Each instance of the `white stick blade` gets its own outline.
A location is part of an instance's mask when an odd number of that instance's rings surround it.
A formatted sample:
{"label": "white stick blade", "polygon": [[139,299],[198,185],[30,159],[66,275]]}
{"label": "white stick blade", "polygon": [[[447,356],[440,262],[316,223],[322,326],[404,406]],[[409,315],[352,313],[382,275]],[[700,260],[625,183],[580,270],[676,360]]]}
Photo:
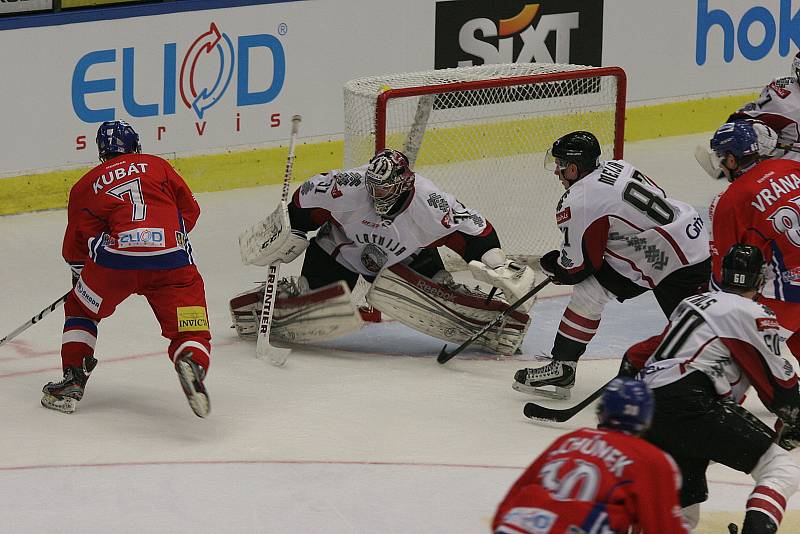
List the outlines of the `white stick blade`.
{"label": "white stick blade", "polygon": [[261,341],[265,338],[259,337],[257,341],[256,355],[258,359],[262,360],[267,359],[274,365],[280,367],[284,366],[288,359],[291,349],[287,348],[273,346],[267,340]]}

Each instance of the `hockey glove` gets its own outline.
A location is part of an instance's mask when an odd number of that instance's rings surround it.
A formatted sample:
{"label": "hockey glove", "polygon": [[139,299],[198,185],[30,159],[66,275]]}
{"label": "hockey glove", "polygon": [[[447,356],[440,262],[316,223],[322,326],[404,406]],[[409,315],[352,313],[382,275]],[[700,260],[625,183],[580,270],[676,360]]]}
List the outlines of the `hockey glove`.
{"label": "hockey glove", "polygon": [[798,428],[784,423],[780,426],[781,420],[779,419],[776,423],[776,430],[778,431],[777,440],[777,444],[782,448],[788,451],[791,451],[800,445],[800,429]]}
{"label": "hockey glove", "polygon": [[80,277],[83,268],[83,264],[77,263],[69,263],[70,267],[72,282],[72,286],[75,287]]}
{"label": "hockey glove", "polygon": [[564,272],[563,268],[559,265],[560,251],[556,250],[552,250],[540,258],[540,267],[544,274],[550,279],[552,284],[561,285],[565,283],[563,273]]}
{"label": "hockey glove", "polygon": [[275,211],[264,219],[244,230],[239,237],[240,252],[243,263],[252,265],[265,266],[276,262],[289,263],[302,254],[309,245],[305,232],[291,228],[288,212],[284,206],[279,205]]}
{"label": "hockey glove", "polygon": [[[501,249],[492,249],[484,254],[479,262],[474,260],[469,263],[469,268],[473,277],[477,280],[489,283],[503,291],[509,303],[513,303],[531,290],[535,285],[535,273],[531,268],[506,259]],[[532,307],[535,299],[530,299],[517,308],[525,314]]]}

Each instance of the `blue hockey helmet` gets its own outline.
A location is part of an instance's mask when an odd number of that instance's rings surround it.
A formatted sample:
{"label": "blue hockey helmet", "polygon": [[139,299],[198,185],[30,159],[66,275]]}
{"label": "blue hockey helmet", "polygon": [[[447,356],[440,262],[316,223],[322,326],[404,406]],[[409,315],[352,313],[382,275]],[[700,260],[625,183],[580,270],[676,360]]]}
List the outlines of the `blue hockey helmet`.
{"label": "blue hockey helmet", "polygon": [[141,152],[141,146],[139,142],[139,136],[127,122],[118,120],[103,122],[98,129],[96,140],[100,160],[104,161],[115,155],[129,153],[137,153]]}
{"label": "blue hockey helmet", "polygon": [[643,381],[625,378],[615,378],[607,386],[598,405],[597,410],[599,422],[598,427],[607,428],[638,435],[647,430],[652,420],[654,408],[654,400],[648,387]]}
{"label": "blue hockey helmet", "polygon": [[710,142],[711,149],[715,152],[718,157],[722,158],[728,153],[732,154],[737,160],[759,153],[759,144],[758,136],[751,121],[745,120],[737,120],[737,121],[726,123],[719,127],[716,131]]}

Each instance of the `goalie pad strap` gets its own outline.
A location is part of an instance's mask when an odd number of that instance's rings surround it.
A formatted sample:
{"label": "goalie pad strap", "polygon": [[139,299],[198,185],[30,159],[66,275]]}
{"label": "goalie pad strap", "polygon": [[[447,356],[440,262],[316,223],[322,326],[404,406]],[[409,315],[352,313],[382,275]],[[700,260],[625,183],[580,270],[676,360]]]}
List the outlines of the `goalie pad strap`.
{"label": "goalie pad strap", "polygon": [[[306,344],[330,340],[360,329],[363,324],[359,312],[351,300],[349,287],[342,280],[297,296],[278,295],[269,340],[277,343]],[[261,285],[255,289],[238,295],[230,301],[231,316],[238,335],[244,339],[255,339],[260,319],[260,306],[265,286]]]}
{"label": "goalie pad strap", "polygon": [[[473,335],[509,306],[505,301],[495,298],[487,303],[485,295],[473,295],[451,289],[417,273],[405,265],[399,264],[382,271],[376,279],[367,295],[367,302],[376,308],[413,329],[446,341],[460,343]],[[530,316],[515,309],[508,314],[504,322],[478,339],[476,343],[500,354],[512,355],[522,343],[530,323]]]}

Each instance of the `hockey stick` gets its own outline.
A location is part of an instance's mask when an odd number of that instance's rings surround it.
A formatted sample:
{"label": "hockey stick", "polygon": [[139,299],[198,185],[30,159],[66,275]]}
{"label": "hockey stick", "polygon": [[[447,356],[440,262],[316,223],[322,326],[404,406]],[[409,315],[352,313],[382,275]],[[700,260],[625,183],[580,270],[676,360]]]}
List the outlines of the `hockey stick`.
{"label": "hockey stick", "polygon": [[[272,324],[275,304],[277,297],[277,284],[280,272],[280,262],[274,262],[268,266],[267,276],[262,305],[260,321],[257,337],[256,356],[260,359],[268,357],[271,363],[277,366],[284,366],[289,356],[290,348],[272,346],[269,341],[269,337]],[[295,146],[300,124],[302,119],[300,115],[293,115],[292,120],[291,136],[288,155],[286,163],[280,207],[284,212],[288,214],[288,199],[293,167]]]}
{"label": "hockey stick", "polygon": [[68,292],[34,316],[25,323],[0,340],[0,346],[1,346],[10,341],[26,330],[31,326],[37,323],[44,317],[55,310],[59,306],[65,302],[71,290]]}
{"label": "hockey stick", "polygon": [[524,407],[524,415],[529,418],[561,423],[568,420],[591,404],[601,396],[610,382],[609,381],[591,394],[585,399],[571,408],[563,409],[554,409],[545,407],[532,402],[527,403]]}
{"label": "hockey stick", "polygon": [[506,316],[535,295],[542,289],[550,283],[550,279],[548,278],[533,288],[503,311],[494,319],[485,325],[481,330],[474,334],[466,340],[459,346],[451,352],[447,352],[447,345],[444,346],[437,357],[438,364],[444,364],[461,352],[467,347],[473,343],[487,332],[502,322]]}

